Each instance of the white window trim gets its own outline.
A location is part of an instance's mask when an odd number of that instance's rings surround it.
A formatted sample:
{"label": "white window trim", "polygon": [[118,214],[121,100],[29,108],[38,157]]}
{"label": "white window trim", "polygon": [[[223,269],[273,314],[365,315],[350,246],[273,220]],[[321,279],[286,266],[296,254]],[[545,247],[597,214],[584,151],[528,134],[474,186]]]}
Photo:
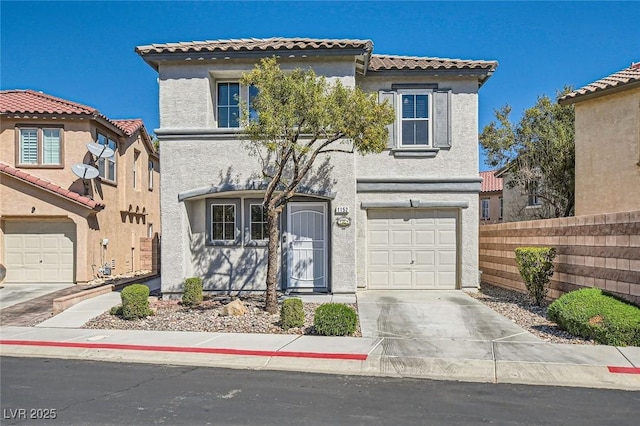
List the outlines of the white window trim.
{"label": "white window trim", "polygon": [[[46,126],[17,126],[18,136],[18,145],[17,162],[19,166],[36,167],[59,167],[63,165],[63,128],[59,127],[53,127],[44,125]],[[58,132],[58,161],[53,163],[45,163],[45,130],[54,130]],[[36,135],[36,162],[23,162],[23,131],[35,131]]]}
{"label": "white window trim", "polygon": [[[103,163],[104,176],[99,175],[101,180],[117,184],[117,161],[118,141],[109,137],[105,133],[98,131],[96,138],[96,143],[100,145],[99,140],[101,134],[105,138],[107,142],[107,146],[109,146],[109,141],[114,142],[114,153],[111,157],[105,158],[100,158],[95,162],[99,165],[100,162],[104,162]],[[109,163],[113,163],[113,176],[110,176],[108,172],[109,170]],[[100,169],[100,167],[97,168]]]}
{"label": "white window trim", "polygon": [[[266,212],[264,208],[263,204],[257,203],[250,203],[249,206],[248,218],[249,224],[248,230],[249,234],[249,241],[263,242],[268,240],[268,232],[266,218]],[[251,211],[253,206],[260,206],[263,210],[263,216],[265,216],[265,220],[260,222],[256,222],[252,221],[251,216]],[[266,238],[259,239],[253,238],[252,231],[252,227],[253,223],[262,223],[264,227],[263,233]]]}
{"label": "white window trim", "polygon": [[[397,149],[406,150],[423,150],[426,148],[433,148],[433,89],[403,89],[396,92],[396,128],[398,137],[397,142]],[[403,145],[402,128],[403,121],[402,114],[402,99],[403,95],[428,95],[428,118],[424,119],[406,119],[409,120],[423,120],[428,122],[427,130],[428,132],[428,143],[421,145]]]}
{"label": "white window trim", "polygon": [[139,188],[139,170],[138,172],[139,163],[140,151],[134,150],[133,160],[132,179],[133,190],[138,190]]}
{"label": "white window trim", "polygon": [[[219,104],[219,86],[222,84],[229,84],[231,83],[238,84],[239,88],[239,101],[238,108],[241,108],[241,103],[243,99],[242,92],[243,87],[238,80],[231,79],[227,80],[220,80],[215,82],[215,114],[216,124],[217,128],[232,131],[236,130],[241,128],[240,117],[238,117],[239,123],[238,127],[220,127],[220,118],[219,107],[222,107]],[[227,104],[226,107],[230,107]]]}
{"label": "white window trim", "polygon": [[148,163],[148,190],[151,191],[153,190],[153,184],[154,184],[153,180],[154,164],[152,160],[149,160]]}

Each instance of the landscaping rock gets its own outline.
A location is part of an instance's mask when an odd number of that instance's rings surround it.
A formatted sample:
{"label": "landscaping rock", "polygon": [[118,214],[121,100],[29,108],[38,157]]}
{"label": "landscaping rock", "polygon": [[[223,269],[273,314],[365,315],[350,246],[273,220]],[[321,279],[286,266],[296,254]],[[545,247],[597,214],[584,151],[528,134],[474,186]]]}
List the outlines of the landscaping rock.
{"label": "landscaping rock", "polygon": [[242,316],[247,315],[248,311],[247,307],[243,304],[241,300],[236,299],[223,307],[221,314],[223,316]]}

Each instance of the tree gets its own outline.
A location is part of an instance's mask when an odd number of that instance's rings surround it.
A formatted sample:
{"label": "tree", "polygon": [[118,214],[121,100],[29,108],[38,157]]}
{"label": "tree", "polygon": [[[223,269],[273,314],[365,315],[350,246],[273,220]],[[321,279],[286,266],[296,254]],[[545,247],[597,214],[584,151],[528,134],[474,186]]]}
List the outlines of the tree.
{"label": "tree", "polygon": [[241,85],[257,87],[257,95],[250,100],[252,112],[243,104],[242,123],[245,130],[241,137],[247,141],[246,147],[259,159],[263,178],[267,183],[263,201],[268,229],[268,257],[265,310],[274,314],[277,309],[277,275],[279,264],[279,218],[288,200],[293,197],[305,177],[314,172],[312,167],[317,159],[335,153],[378,153],[385,149],[388,136],[386,126],[394,121],[393,107],[385,103],[379,105],[376,94],[366,94],[358,88],[346,88],[339,80],[331,83],[311,70],[296,69],[291,72],[282,71],[274,57],[262,60],[252,71],[243,75]]}
{"label": "tree", "polygon": [[[535,188],[536,194],[549,208],[549,214],[553,217],[565,217],[574,215],[575,161],[574,120],[574,105],[563,106],[544,95],[538,98],[534,106],[526,110],[518,123],[512,123],[509,117],[512,109],[508,104],[495,112],[496,120],[485,126],[479,138],[481,146],[486,150],[488,163],[493,167],[509,167],[510,185],[528,189]],[[570,92],[572,88],[566,87],[556,94],[558,98]]]}

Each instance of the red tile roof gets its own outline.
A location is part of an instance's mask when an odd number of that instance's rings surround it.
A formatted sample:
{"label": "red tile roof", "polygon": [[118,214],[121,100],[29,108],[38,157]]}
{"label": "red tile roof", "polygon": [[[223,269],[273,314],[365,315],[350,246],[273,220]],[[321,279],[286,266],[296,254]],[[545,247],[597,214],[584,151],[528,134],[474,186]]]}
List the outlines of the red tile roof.
{"label": "red tile roof", "polygon": [[136,52],[141,55],[153,53],[196,52],[230,52],[253,51],[309,50],[328,49],[362,49],[367,52],[371,51],[373,47],[371,40],[329,39],[294,38],[286,38],[277,37],[263,39],[253,38],[198,41],[158,44],[139,46],[135,48]]}
{"label": "red tile roof", "polygon": [[369,64],[369,70],[375,71],[388,70],[427,70],[450,69],[476,69],[492,71],[495,70],[498,64],[496,61],[468,60],[443,58],[429,57],[420,57],[372,54]]}
{"label": "red tile roof", "polygon": [[494,170],[488,171],[480,172],[480,176],[482,179],[481,192],[488,192],[503,191],[503,179],[495,176],[496,171]]}
{"label": "red tile roof", "polygon": [[640,84],[640,62],[633,64],[627,68],[612,74],[565,95],[559,99],[559,104],[569,104],[581,100],[580,98],[591,95],[597,95],[603,92],[607,92],[619,88],[628,87],[632,85],[636,86]]}
{"label": "red tile roof", "polygon": [[0,172],[13,177],[17,178],[35,186],[73,201],[91,209],[98,210],[104,208],[104,204],[99,203],[87,197],[61,187],[55,184],[21,170],[16,169],[6,164],[0,162]]}
{"label": "red tile roof", "polygon": [[125,133],[125,135],[130,136],[143,126],[144,126],[142,119],[123,119],[121,120],[111,120],[117,127]]}
{"label": "red tile roof", "polygon": [[97,109],[84,105],[31,90],[4,90],[0,92],[0,113],[21,113],[44,114],[63,114],[92,115],[99,112]]}

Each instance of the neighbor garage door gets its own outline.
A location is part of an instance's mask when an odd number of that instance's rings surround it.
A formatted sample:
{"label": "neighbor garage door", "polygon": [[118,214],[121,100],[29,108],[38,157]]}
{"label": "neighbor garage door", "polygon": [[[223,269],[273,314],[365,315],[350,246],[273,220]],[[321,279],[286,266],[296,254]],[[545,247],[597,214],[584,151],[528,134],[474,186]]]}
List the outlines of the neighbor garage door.
{"label": "neighbor garage door", "polygon": [[6,282],[19,283],[70,283],[74,281],[74,256],[75,224],[71,222],[16,222],[6,221],[4,241],[6,269],[7,268]]}
{"label": "neighbor garage door", "polygon": [[457,239],[457,211],[409,209],[397,209],[377,210],[373,209],[368,211],[367,251],[368,289],[456,289]]}

